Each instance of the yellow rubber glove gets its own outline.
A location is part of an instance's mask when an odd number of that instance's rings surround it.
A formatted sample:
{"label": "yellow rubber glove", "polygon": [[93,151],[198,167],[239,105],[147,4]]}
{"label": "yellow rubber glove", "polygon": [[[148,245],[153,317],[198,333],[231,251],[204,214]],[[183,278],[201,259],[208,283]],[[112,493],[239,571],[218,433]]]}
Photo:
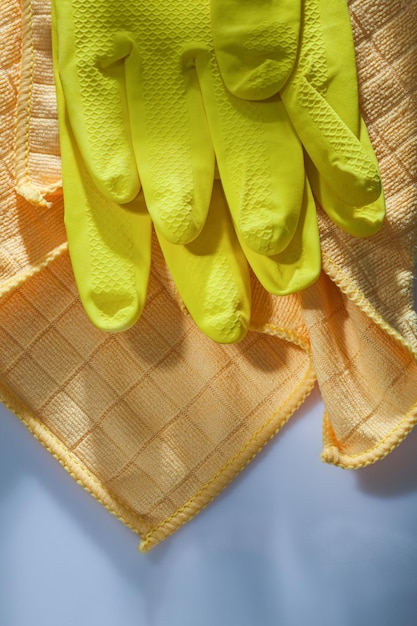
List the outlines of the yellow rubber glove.
{"label": "yellow rubber glove", "polygon": [[[302,147],[279,100],[269,107],[231,97],[219,76],[213,51],[204,49],[211,36],[207,1],[205,13],[194,3],[192,24],[203,42],[192,40],[187,48],[187,15],[167,6],[167,19],[175,17],[184,32],[181,52],[187,59],[185,75],[173,66],[169,55],[158,58],[158,47],[166,36],[160,21],[166,13],[154,10],[160,43],[153,42],[154,31],[147,37],[156,50],[147,58],[151,75],[162,63],[170,66],[162,74],[161,82],[146,82],[146,72],[138,60],[139,50],[134,47],[127,53],[132,31],[120,29],[120,19],[126,27],[134,22],[130,7],[119,6],[117,12],[107,0],[98,3],[63,0],[54,4],[54,62],[58,96],[66,222],[71,258],[80,295],[90,319],[101,329],[114,331],[126,329],[136,321],[144,307],[150,262],[151,203],[162,209],[162,220],[153,213],[158,239],[179,291],[194,320],[207,335],[220,342],[238,341],[246,332],[249,322],[248,269],[230,222],[226,202],[218,180],[213,184],[214,162],[213,139],[223,180],[229,183],[229,198],[241,207],[240,220],[258,250],[267,251],[273,256],[266,257],[247,246],[244,228],[236,230],[246,256],[259,280],[269,290],[281,296],[305,288],[317,279],[322,264],[314,201],[304,178]],[[194,217],[183,197],[201,198],[201,188],[209,199],[205,217],[192,242],[185,244],[166,239],[167,230],[182,224],[182,217]],[[149,186],[144,188],[148,206],[139,190],[138,166]],[[166,41],[174,47],[174,21]],[[209,130],[204,106],[211,111]],[[203,100],[197,81],[206,87]],[[203,68],[196,70],[197,56]],[[276,117],[276,106],[280,106],[281,116]]]}
{"label": "yellow rubber glove", "polygon": [[[350,20],[345,0],[304,0],[300,2],[288,0],[263,0],[254,2],[249,0],[211,0],[213,38],[222,75],[229,90],[242,98],[259,100],[280,92],[283,103],[293,125],[307,153],[307,171],[315,195],[332,220],[350,234],[358,236],[372,235],[379,230],[385,215],[385,207],[378,167],[365,126],[360,116],[354,50]],[[250,65],[246,59],[259,37],[260,32],[263,36]],[[294,39],[299,31],[298,56],[294,56]],[[285,45],[278,45],[283,32]],[[291,25],[286,31],[283,24]]]}
{"label": "yellow rubber glove", "polygon": [[[65,206],[65,219],[71,259],[80,296],[87,314],[96,326],[103,330],[116,332],[127,329],[139,318],[145,304],[151,255],[151,221],[142,192],[122,207],[101,192],[85,165],[74,136],[55,58],[55,77],[57,90]],[[206,335],[218,342],[227,343],[238,341],[247,333],[250,316],[250,290],[247,264],[235,234],[220,181],[215,179],[207,220],[200,234],[192,243],[182,245],[169,243],[156,229],[160,245],[179,292],[195,322]],[[247,250],[247,255],[259,279],[269,290],[282,295],[302,289],[316,280],[320,271],[320,247],[313,200],[307,186],[295,235],[287,252],[271,258],[262,256]],[[53,28],[53,48],[55,57],[59,49],[57,40],[58,30]]]}
{"label": "yellow rubber glove", "polygon": [[184,244],[196,239],[205,222],[211,197],[215,155],[235,227],[246,245],[259,254],[275,255],[285,250],[295,233],[303,200],[305,182],[302,148],[279,98],[267,106],[233,97],[226,88],[219,73],[212,42],[209,0],[148,0],[122,0],[60,0],[55,2],[58,41],[57,62],[71,125],[79,152],[98,188],[109,200],[123,204],[132,201],[138,194],[141,182],[149,213],[160,234],[171,243]]}
{"label": "yellow rubber glove", "polygon": [[[78,289],[85,310],[95,325],[106,331],[122,331],[134,324],[142,312],[145,303],[151,257],[151,221],[142,192],[133,200],[122,207],[101,193],[84,164],[71,128],[59,74],[55,71],[59,119],[65,206],[65,221],[71,258]],[[223,343],[239,341],[247,333],[250,317],[250,284],[247,264],[236,237],[219,181],[215,181],[207,220],[201,233],[191,246],[169,244],[158,234],[159,241],[180,294],[192,317],[203,332],[213,340]],[[54,54],[58,48],[54,29]]]}

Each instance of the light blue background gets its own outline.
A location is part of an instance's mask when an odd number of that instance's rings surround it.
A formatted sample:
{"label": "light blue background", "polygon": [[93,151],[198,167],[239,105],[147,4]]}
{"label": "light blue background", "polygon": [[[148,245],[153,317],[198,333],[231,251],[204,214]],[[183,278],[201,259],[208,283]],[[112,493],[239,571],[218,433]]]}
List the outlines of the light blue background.
{"label": "light blue background", "polygon": [[366,626],[416,626],[417,618],[417,430],[390,457],[364,470],[346,471],[320,463],[322,404],[317,390],[269,446],[213,504],[168,540],[146,555],[137,552],[138,538],[78,486],[11,413],[0,407],[0,626]]}

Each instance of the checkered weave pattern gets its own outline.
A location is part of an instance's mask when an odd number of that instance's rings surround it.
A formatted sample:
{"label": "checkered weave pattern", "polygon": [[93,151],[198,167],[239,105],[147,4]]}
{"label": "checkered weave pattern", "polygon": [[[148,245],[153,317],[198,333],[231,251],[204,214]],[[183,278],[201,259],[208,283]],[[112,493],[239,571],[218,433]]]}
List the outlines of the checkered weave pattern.
{"label": "checkered weave pattern", "polygon": [[[22,3],[21,60],[20,69],[21,73],[19,94],[16,111],[15,166],[16,186],[20,194],[36,206],[51,208],[51,204],[45,198],[45,194],[50,194],[59,189],[61,182],[60,162],[55,91],[52,68],[50,62],[51,46],[49,6],[37,0]],[[49,138],[45,147],[45,136]]]}
{"label": "checkered weave pattern", "polygon": [[324,425],[324,460],[347,467],[360,467],[385,456],[405,437],[416,422],[417,406],[416,380],[417,318],[413,306],[413,278],[417,231],[417,2],[413,0],[396,2],[351,0],[349,4],[354,32],[358,66],[362,109],[380,165],[387,202],[387,219],[381,232],[369,239],[354,239],[335,228],[322,212],[320,223],[325,274],[317,284],[301,295],[319,383],[326,410]]}
{"label": "checkered weave pattern", "polygon": [[370,314],[371,310],[402,335],[413,349],[417,349],[417,317],[412,306],[413,278],[416,242],[417,164],[417,4],[416,0],[401,0],[397,2],[362,0],[349,0],[353,28],[360,84],[361,106],[380,166],[387,203],[387,218],[385,226],[379,234],[369,239],[352,238],[336,228],[322,215],[321,229],[325,271],[346,293],[350,291],[352,299]]}
{"label": "checkered weave pattern", "polygon": [[[62,195],[59,191],[60,183],[60,166],[56,103],[51,60],[51,45],[50,8],[49,3],[38,0],[23,3],[7,1],[2,4],[0,15],[1,52],[0,61],[0,139],[1,143],[0,162],[0,197],[1,217],[0,240],[0,296],[38,271],[66,247],[66,235],[62,217],[63,212]],[[19,190],[20,195],[31,201],[25,203],[16,196],[15,188]]]}
{"label": "checkered weave pattern", "polygon": [[[26,56],[19,67],[20,57],[16,37],[22,34],[22,24],[32,19],[31,33],[47,19],[47,0],[31,0],[21,16],[17,0],[7,0],[7,11],[2,15],[1,34],[5,42],[2,75],[9,89],[0,93],[5,99],[3,122],[9,134],[2,134],[1,165],[2,217],[2,254],[9,264],[2,269],[2,297],[0,305],[0,347],[1,397],[77,481],[142,537],[142,549],[149,549],[204,507],[249,461],[301,404],[315,382],[308,338],[298,297],[294,296],[273,300],[253,282],[253,331],[240,345],[218,346],[203,336],[179,305],[173,284],[156,243],[153,250],[153,264],[146,308],[141,320],[131,331],[118,335],[103,334],[89,323],[78,299],[65,244],[62,195],[57,189],[43,190],[41,202],[30,204],[13,179],[14,164],[13,144],[19,151],[19,138],[25,133],[29,154],[34,148],[35,121],[48,109],[38,101],[31,104],[29,120],[16,114],[22,110],[23,92],[29,94],[25,80],[41,81],[32,91],[44,91],[47,102],[50,97],[50,54],[45,74],[28,72]],[[52,107],[49,125],[45,125],[44,142],[39,153],[54,156],[56,147],[56,114]],[[30,179],[32,188],[39,189],[38,181]]]}
{"label": "checkered weave pattern", "polygon": [[0,211],[0,396],[75,479],[141,537],[142,550],[149,549],[187,521],[217,495],[283,425],[308,395],[317,376],[326,406],[324,459],[348,467],[359,467],[386,455],[409,431],[416,421],[417,381],[415,317],[412,306],[412,278],[417,217],[415,100],[417,28],[409,28],[416,9],[416,1],[353,0],[350,4],[357,45],[363,109],[380,161],[388,202],[388,222],[379,236],[361,241],[347,237],[320,215],[325,272],[318,283],[299,296],[272,297],[253,280],[252,331],[240,345],[218,346],[202,335],[182,308],[156,242],[147,304],[139,324],[121,335],[107,335],[91,326],[79,302],[67,253],[63,220],[63,203],[59,183],[56,119],[51,70],[49,0],[15,0],[3,0],[0,24],[2,47],[0,74]]}
{"label": "checkered weave pattern", "polygon": [[[302,348],[287,340],[251,332],[246,340],[236,346],[218,346],[203,336],[180,310],[172,294],[168,292],[161,257],[153,269],[146,311],[135,328],[121,335],[107,335],[91,327],[78,300],[67,255],[63,254],[30,280],[3,298],[0,308],[0,363],[3,400],[18,413],[32,431],[86,488],[141,535],[145,549],[170,533],[214,497],[281,426],[302,402],[315,381],[307,345]],[[297,306],[295,301],[289,303],[285,332],[289,331]],[[294,341],[304,342],[305,337],[293,325]]]}

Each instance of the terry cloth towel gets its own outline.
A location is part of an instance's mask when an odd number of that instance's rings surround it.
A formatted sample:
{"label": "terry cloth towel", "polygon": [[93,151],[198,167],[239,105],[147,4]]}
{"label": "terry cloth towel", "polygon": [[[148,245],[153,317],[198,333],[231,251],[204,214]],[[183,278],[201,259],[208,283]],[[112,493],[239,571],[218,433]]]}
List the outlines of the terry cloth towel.
{"label": "terry cloth towel", "polygon": [[412,299],[414,244],[417,227],[416,145],[417,133],[415,117],[417,29],[411,25],[415,15],[416,1],[357,0],[350,3],[358,54],[363,110],[380,163],[388,202],[388,219],[382,232],[371,239],[354,240],[335,229],[319,209],[325,271],[317,284],[301,294],[282,298],[270,296],[253,280],[252,331],[242,343],[231,346],[216,345],[201,334],[178,304],[175,289],[155,241],[148,302],[137,326],[121,335],[106,335],[90,325],[78,299],[66,248],[59,166],[56,116],[51,61],[49,0],[3,0],[0,24],[2,43],[0,74],[0,239],[0,397],[77,481],[141,537],[141,549],[147,550],[181,526],[213,499],[285,423],[310,392],[317,376],[325,404],[324,460],[346,467],[359,467],[380,459],[404,438],[417,420],[417,328]]}

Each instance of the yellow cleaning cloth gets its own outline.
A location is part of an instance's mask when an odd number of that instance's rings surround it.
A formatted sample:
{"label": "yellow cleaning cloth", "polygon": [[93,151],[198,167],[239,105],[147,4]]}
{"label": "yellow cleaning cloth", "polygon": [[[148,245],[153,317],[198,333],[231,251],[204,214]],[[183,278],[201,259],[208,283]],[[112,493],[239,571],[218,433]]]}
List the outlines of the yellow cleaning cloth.
{"label": "yellow cleaning cloth", "polygon": [[[0,77],[0,201],[1,205],[0,254],[0,397],[82,486],[141,536],[141,549],[149,549],[191,518],[223,489],[297,409],[311,390],[317,374],[327,411],[325,422],[325,460],[347,467],[364,465],[383,456],[407,434],[417,419],[416,327],[412,304],[413,249],[417,231],[416,130],[412,99],[416,93],[415,64],[417,29],[410,27],[417,3],[408,1],[397,7],[373,0],[351,2],[362,93],[362,108],[380,164],[387,197],[388,220],[381,233],[368,240],[355,240],[335,228],[320,210],[324,271],[319,283],[298,295],[279,297],[269,295],[252,279],[252,330],[240,344],[221,347],[205,337],[178,304],[175,289],[155,240],[148,297],[142,318],[134,328],[117,336],[104,334],[89,323],[79,301],[66,249],[62,198],[56,166],[56,112],[51,104],[52,84],[49,0],[23,1],[23,16],[18,0],[4,0],[0,20],[3,46]],[[43,131],[36,136],[37,120],[42,119]]]}
{"label": "yellow cleaning cloth", "polygon": [[416,364],[417,344],[417,320],[413,305],[413,277],[417,233],[417,1],[411,0],[399,3],[373,2],[369,0],[351,0],[350,9],[354,32],[362,101],[362,109],[380,165],[387,202],[387,219],[381,231],[366,242],[348,236],[337,229],[322,212],[320,223],[324,272],[321,281],[301,294],[319,385],[327,411],[324,424],[324,460],[347,467],[358,467],[383,457],[405,437],[416,422],[417,408]]}
{"label": "yellow cleaning cloth", "polygon": [[[146,306],[140,321],[133,329],[115,337],[93,328],[81,307],[62,235],[63,204],[61,195],[45,197],[53,205],[49,211],[34,208],[13,190],[13,134],[16,123],[16,103],[12,95],[25,89],[25,81],[33,79],[24,64],[20,71],[18,39],[22,30],[18,1],[8,0],[1,30],[10,101],[5,108],[4,125],[11,133],[1,135],[1,160],[2,220],[7,207],[10,216],[1,231],[2,249],[14,263],[2,270],[3,297],[0,302],[0,346],[1,398],[82,485],[141,536],[143,549],[151,547],[196,513],[216,495],[286,421],[310,391],[315,381],[307,335],[297,295],[273,300],[254,282],[252,297],[252,325],[263,332],[253,332],[237,346],[219,346],[204,336],[178,305],[174,288],[155,240],[152,255],[153,262]],[[43,227],[47,219],[49,237],[44,247],[31,243],[38,224]],[[36,0],[27,16],[46,13],[46,0]],[[51,86],[52,76],[46,66],[40,79]],[[34,216],[35,224],[23,229],[27,215]],[[18,118],[18,126],[31,130],[27,120]],[[48,150],[49,138],[45,132],[43,148]],[[35,118],[39,113],[33,106],[30,112]]]}
{"label": "yellow cleaning cloth", "polygon": [[[8,24],[8,6],[3,6],[5,22],[4,26],[6,35],[14,38],[16,56],[13,62],[19,62],[19,51],[21,55],[21,68],[22,74],[16,112],[16,140],[15,167],[16,187],[19,193],[30,202],[41,207],[51,207],[45,196],[61,188],[61,163],[59,151],[59,141],[56,122],[57,116],[55,90],[50,59],[50,7],[48,3],[38,3],[24,2],[21,7],[22,13],[22,38],[16,37],[18,25],[10,20]],[[11,100],[9,106],[16,104]]]}
{"label": "yellow cleaning cloth", "polygon": [[[62,207],[53,195],[60,187],[60,165],[56,102],[51,57],[50,7],[48,2],[36,3],[34,12],[31,2],[23,3],[22,10],[19,2],[3,2],[0,14],[0,24],[2,41],[0,77],[0,139],[1,143],[0,164],[0,202],[1,210],[0,249],[0,295],[37,271],[59,252],[61,246],[66,247],[66,235],[62,217]],[[14,188],[32,204],[15,201]]]}

